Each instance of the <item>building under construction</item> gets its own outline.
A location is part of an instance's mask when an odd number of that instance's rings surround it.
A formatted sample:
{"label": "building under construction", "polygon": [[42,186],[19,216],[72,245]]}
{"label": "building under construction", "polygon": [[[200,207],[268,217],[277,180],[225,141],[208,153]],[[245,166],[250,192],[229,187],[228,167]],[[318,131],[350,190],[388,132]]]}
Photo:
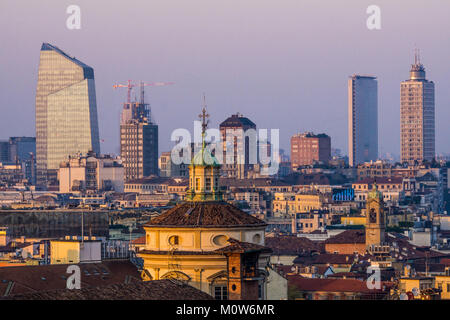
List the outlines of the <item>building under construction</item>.
{"label": "building under construction", "polygon": [[141,93],[141,97],[139,102],[130,102],[130,91],[133,86],[129,81],[128,88],[128,101],[124,103],[121,118],[120,130],[121,148],[121,157],[123,161],[124,169],[124,175],[125,181],[142,178],[148,176],[158,174],[158,126],[152,121],[149,106],[144,100],[144,83],[140,83]]}

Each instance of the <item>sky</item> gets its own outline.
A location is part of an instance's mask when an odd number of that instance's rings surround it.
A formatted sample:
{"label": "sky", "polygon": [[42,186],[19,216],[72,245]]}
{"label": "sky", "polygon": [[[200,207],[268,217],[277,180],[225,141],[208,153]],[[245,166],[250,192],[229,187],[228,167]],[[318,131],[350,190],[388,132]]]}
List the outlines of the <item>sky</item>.
{"label": "sky", "polygon": [[[126,99],[126,89],[113,89],[114,84],[125,84],[129,79],[139,81],[171,81],[175,85],[146,89],[146,96],[159,129],[160,152],[171,150],[174,143],[169,140],[173,130],[183,127],[193,132],[193,121],[198,119],[201,107],[201,96],[205,93],[211,120],[210,126],[215,128],[230,115],[238,112],[255,122],[258,128],[280,129],[280,147],[289,151],[289,137],[298,132],[310,131],[330,134],[333,147],[347,153],[347,79],[353,73],[377,75],[379,99],[379,153],[400,154],[400,82],[408,78],[415,47],[420,48],[422,62],[427,70],[427,78],[436,83],[436,152],[450,154],[450,62],[450,1],[446,0],[321,0],[129,0],[125,1],[83,0],[0,0],[0,140],[13,136],[35,136],[35,98],[40,48],[43,42],[49,42],[94,68],[102,153],[119,153],[119,121],[122,104]],[[381,30],[369,30],[365,24],[369,16],[365,11],[370,4],[381,8]],[[81,10],[81,30],[71,30],[66,27],[68,5],[78,5]]]}

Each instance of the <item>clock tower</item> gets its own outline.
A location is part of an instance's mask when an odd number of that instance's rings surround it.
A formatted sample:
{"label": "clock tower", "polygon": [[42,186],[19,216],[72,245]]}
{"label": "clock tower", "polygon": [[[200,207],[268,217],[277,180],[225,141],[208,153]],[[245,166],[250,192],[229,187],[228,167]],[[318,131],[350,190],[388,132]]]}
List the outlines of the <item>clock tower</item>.
{"label": "clock tower", "polygon": [[365,227],[366,237],[366,247],[370,247],[374,245],[382,245],[385,241],[385,218],[383,196],[381,192],[380,193],[375,182],[372,186],[372,190],[368,194],[366,205],[366,223]]}

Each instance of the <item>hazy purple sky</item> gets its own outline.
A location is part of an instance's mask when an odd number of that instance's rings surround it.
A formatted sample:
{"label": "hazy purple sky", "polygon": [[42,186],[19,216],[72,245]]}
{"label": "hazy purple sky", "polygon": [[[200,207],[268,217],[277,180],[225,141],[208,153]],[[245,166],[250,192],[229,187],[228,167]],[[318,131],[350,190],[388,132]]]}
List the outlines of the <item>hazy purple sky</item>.
{"label": "hazy purple sky", "polygon": [[[379,78],[379,152],[399,153],[399,89],[401,81],[407,79],[415,45],[420,48],[427,75],[436,85],[436,152],[450,152],[450,1],[446,0],[321,0],[192,0],[86,1],[42,0],[36,1],[0,0],[0,140],[11,136],[34,135],[35,92],[41,42],[49,42],[93,67],[95,71],[100,131],[102,152],[119,152],[119,115],[127,90],[112,89],[113,83],[125,83],[129,79],[149,81],[174,81],[175,85],[147,90],[154,116],[160,128],[160,152],[171,149],[170,134],[176,128],[193,129],[193,121],[199,115],[202,92],[206,93],[211,125],[215,127],[228,116],[238,111],[253,120],[259,128],[280,128],[281,147],[289,149],[289,136],[299,131],[324,132],[332,136],[332,146],[347,152],[347,79],[352,73],[373,74]],[[366,8],[373,4],[381,7],[382,30],[369,31],[366,26]],[[81,30],[66,29],[66,8],[72,4],[81,6]]]}

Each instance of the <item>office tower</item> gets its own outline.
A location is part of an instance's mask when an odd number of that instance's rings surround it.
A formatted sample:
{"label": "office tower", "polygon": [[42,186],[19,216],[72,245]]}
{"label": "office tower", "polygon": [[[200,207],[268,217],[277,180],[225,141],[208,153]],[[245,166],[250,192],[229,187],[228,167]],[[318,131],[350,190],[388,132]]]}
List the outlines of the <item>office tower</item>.
{"label": "office tower", "polygon": [[349,166],[355,166],[360,163],[377,160],[378,156],[378,114],[377,83],[376,77],[370,76],[352,75],[348,81],[348,134]]}
{"label": "office tower", "polygon": [[30,184],[34,185],[36,182],[36,160],[36,137],[10,137],[9,142],[9,153],[10,161],[17,164],[20,164],[25,177]]}
{"label": "office tower", "polygon": [[[243,179],[247,178],[248,172],[252,170],[257,160],[258,145],[256,140],[251,135],[251,131],[255,129],[254,133],[256,134],[256,126],[252,121],[238,113],[233,115],[222,122],[219,126],[222,138],[223,150],[223,164],[221,170],[223,176],[233,178]],[[252,156],[250,152],[257,152]],[[230,141],[227,142],[227,134]],[[227,155],[227,147],[229,151]],[[254,161],[251,161],[253,157]]]}
{"label": "office tower", "polygon": [[327,163],[331,158],[331,140],[329,136],[325,134],[318,134],[316,135],[310,132],[303,133],[297,134],[291,137],[291,164],[292,170],[296,170],[296,168],[306,165],[311,165],[317,162]]}
{"label": "office tower", "polygon": [[9,142],[9,154],[11,162],[22,162],[30,159],[34,155],[36,154],[36,137],[10,137]]}
{"label": "office tower", "polygon": [[435,158],[435,112],[434,89],[434,83],[426,79],[425,68],[421,63],[417,53],[415,61],[410,70],[410,79],[401,83],[401,161],[413,164],[416,162],[420,163],[425,160],[430,161]]}
{"label": "office tower", "polygon": [[0,162],[8,162],[10,161],[9,150],[9,142],[7,141],[0,141]]}
{"label": "office tower", "polygon": [[151,121],[148,104],[144,103],[143,96],[143,90],[141,87],[141,102],[130,102],[124,103],[121,118],[120,130],[121,134],[121,155],[125,171],[125,182],[134,179],[138,179],[152,175],[158,175],[158,126]]}
{"label": "office tower", "polygon": [[41,47],[36,96],[36,147],[37,185],[44,187],[56,184],[58,171],[60,162],[66,160],[68,156],[80,153],[84,154],[90,151],[100,154],[100,149],[94,76],[94,70],[90,67],[73,57],[69,56],[58,48],[45,42]]}

